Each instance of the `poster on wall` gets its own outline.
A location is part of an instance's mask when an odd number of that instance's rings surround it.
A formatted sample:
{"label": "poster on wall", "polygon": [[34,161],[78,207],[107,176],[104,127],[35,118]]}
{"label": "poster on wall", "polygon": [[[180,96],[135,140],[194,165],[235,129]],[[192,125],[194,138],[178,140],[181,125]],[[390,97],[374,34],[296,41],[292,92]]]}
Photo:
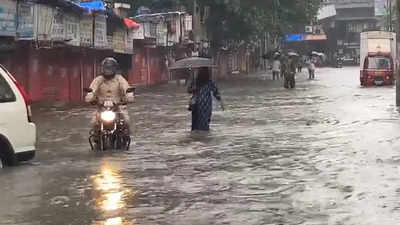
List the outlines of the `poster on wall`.
{"label": "poster on wall", "polygon": [[176,23],[174,23],[174,19],[172,18],[168,18],[167,21],[168,31],[167,38],[168,46],[173,46],[175,42],[176,28]]}
{"label": "poster on wall", "polygon": [[138,29],[136,29],[132,30],[133,34],[133,39],[141,40],[145,39],[144,34],[144,26],[141,25]]}
{"label": "poster on wall", "polygon": [[18,39],[23,40],[32,40],[35,38],[34,23],[35,14],[34,13],[34,4],[31,2],[19,2],[18,7],[18,16],[17,35]]}
{"label": "poster on wall", "polygon": [[128,54],[133,54],[133,31],[134,30],[130,29],[126,32],[125,44],[126,42],[125,49],[125,53]]}
{"label": "poster on wall", "polygon": [[180,26],[185,25],[180,22],[182,22],[181,20],[181,16],[179,16],[181,15],[177,16],[175,22],[176,20],[176,34],[177,36],[176,43],[179,43],[180,41],[180,39],[182,35],[182,27]]}
{"label": "poster on wall", "polygon": [[67,14],[65,18],[65,37],[66,39],[68,44],[74,46],[79,46],[80,44],[80,39],[79,22],[79,18],[77,15],[71,14]]}
{"label": "poster on wall", "polygon": [[53,8],[50,7],[46,5],[40,4],[36,4],[36,8],[38,20],[37,29],[37,38],[42,41],[45,40],[49,40],[51,39],[51,35],[53,18]]}
{"label": "poster on wall", "polygon": [[107,38],[107,47],[105,48],[109,49],[113,49],[113,34],[109,35],[108,33]]}
{"label": "poster on wall", "polygon": [[125,53],[125,49],[126,45],[125,40],[125,36],[126,30],[122,28],[117,28],[113,34],[113,51],[117,53]]}
{"label": "poster on wall", "polygon": [[147,22],[148,23],[143,23],[144,29],[144,35],[146,38],[150,38],[152,37],[151,32],[151,24]]}
{"label": "poster on wall", "polygon": [[107,42],[106,16],[102,14],[96,14],[95,18],[95,22],[94,41],[94,47],[97,48],[103,49],[107,48],[108,43]]}
{"label": "poster on wall", "polygon": [[0,36],[16,36],[16,13],[17,15],[16,1],[10,0],[1,0],[0,3]]}
{"label": "poster on wall", "polygon": [[162,23],[157,24],[157,46],[167,46],[167,38],[168,32],[167,25],[165,23],[161,22]]}
{"label": "poster on wall", "polygon": [[192,23],[192,17],[193,19],[192,15],[186,15],[185,18],[185,31],[191,31],[193,30]]}
{"label": "poster on wall", "polygon": [[52,24],[51,33],[51,40],[56,41],[61,41],[65,40],[65,31],[64,18],[66,17],[62,11],[55,9],[54,8],[53,20],[51,26]]}
{"label": "poster on wall", "polygon": [[93,42],[93,22],[92,17],[87,15],[83,15],[80,20],[79,26],[80,36],[80,46],[85,47],[91,46],[93,45],[92,40]]}

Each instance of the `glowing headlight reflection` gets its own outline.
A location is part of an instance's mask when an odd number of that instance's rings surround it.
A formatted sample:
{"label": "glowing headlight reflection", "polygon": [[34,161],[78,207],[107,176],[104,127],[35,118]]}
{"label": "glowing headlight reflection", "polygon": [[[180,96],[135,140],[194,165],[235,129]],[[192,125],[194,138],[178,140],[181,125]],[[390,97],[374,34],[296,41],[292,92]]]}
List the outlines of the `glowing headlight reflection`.
{"label": "glowing headlight reflection", "polygon": [[107,122],[115,120],[116,117],[116,113],[115,113],[111,111],[104,111],[106,112],[102,112],[101,115],[101,119],[105,121],[109,121]]}
{"label": "glowing headlight reflection", "polygon": [[112,218],[108,219],[105,221],[105,225],[123,225],[123,222],[121,217],[115,217],[117,218]]}

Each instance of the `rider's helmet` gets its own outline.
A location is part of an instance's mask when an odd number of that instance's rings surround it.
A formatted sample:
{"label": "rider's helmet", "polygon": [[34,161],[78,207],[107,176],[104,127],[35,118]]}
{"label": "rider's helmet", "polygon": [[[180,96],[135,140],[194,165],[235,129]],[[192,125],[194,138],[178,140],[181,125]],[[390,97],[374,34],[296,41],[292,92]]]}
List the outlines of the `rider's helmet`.
{"label": "rider's helmet", "polygon": [[107,79],[112,79],[115,75],[117,71],[118,65],[118,64],[117,60],[111,57],[106,57],[102,62],[102,70],[103,76]]}

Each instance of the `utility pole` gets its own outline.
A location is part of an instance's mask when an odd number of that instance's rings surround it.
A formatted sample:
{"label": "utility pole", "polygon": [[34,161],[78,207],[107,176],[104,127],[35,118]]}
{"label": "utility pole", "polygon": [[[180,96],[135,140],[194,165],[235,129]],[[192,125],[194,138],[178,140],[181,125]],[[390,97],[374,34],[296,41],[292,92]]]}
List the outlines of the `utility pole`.
{"label": "utility pole", "polygon": [[392,24],[392,0],[389,0],[389,27],[391,33],[393,31]]}
{"label": "utility pole", "polygon": [[[400,79],[399,68],[397,68],[396,75],[397,73],[396,80],[396,106],[400,106]],[[397,12],[400,12],[400,0],[397,0],[396,3],[396,8]],[[400,27],[399,18],[397,18],[397,22],[398,26],[397,29],[400,30]],[[397,65],[397,59],[394,60],[396,60],[395,62]]]}

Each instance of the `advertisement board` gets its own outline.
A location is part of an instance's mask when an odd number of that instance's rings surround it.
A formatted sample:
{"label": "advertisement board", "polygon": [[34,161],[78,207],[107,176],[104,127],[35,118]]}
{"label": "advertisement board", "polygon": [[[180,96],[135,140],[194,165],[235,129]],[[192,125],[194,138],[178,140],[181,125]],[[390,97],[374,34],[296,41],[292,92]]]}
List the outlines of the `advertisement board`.
{"label": "advertisement board", "polygon": [[387,0],[375,0],[375,16],[382,16],[387,15]]}
{"label": "advertisement board", "polygon": [[125,49],[126,45],[125,40],[126,30],[122,28],[117,28],[113,34],[113,51],[117,53],[125,53]]}
{"label": "advertisement board", "polygon": [[129,54],[133,54],[133,30],[131,29],[126,32],[125,44],[126,42],[125,49],[125,53]]}
{"label": "advertisement board", "polygon": [[80,38],[79,23],[79,18],[77,15],[73,14],[67,14],[65,18],[65,38],[67,41],[67,42],[69,45],[78,46],[80,45]]}
{"label": "advertisement board", "polygon": [[91,16],[87,15],[82,15],[80,21],[79,28],[80,36],[80,46],[86,47],[94,45],[93,44],[93,19]]}
{"label": "advertisement board", "polygon": [[51,40],[56,41],[61,41],[65,40],[65,31],[64,18],[66,17],[63,12],[55,9],[53,11],[53,20],[51,26]]}
{"label": "advertisement board", "polygon": [[136,39],[141,40],[145,39],[144,34],[144,26],[141,25],[138,29],[136,29],[132,30],[133,34],[133,39]]}
{"label": "advertisement board", "polygon": [[16,18],[17,10],[16,1],[10,0],[1,0],[0,3],[0,36],[16,36]]}
{"label": "advertisement board", "polygon": [[94,41],[94,47],[102,49],[107,48],[107,33],[106,16],[103,14],[96,14],[95,18],[95,22]]}
{"label": "advertisement board", "polygon": [[51,36],[53,19],[53,10],[54,9],[49,6],[41,4],[36,4],[35,8],[36,8],[37,15],[36,15],[38,23],[37,26],[37,36],[38,40],[42,41],[46,41],[51,40]]}
{"label": "advertisement board", "polygon": [[35,10],[34,3],[30,2],[19,2],[18,7],[18,18],[17,35],[18,39],[31,40],[35,38],[35,28],[34,30],[35,25],[34,21],[35,15]]}
{"label": "advertisement board", "polygon": [[167,41],[168,29],[166,24],[162,22],[158,24],[157,25],[157,39],[157,45],[160,46],[167,46]]}

